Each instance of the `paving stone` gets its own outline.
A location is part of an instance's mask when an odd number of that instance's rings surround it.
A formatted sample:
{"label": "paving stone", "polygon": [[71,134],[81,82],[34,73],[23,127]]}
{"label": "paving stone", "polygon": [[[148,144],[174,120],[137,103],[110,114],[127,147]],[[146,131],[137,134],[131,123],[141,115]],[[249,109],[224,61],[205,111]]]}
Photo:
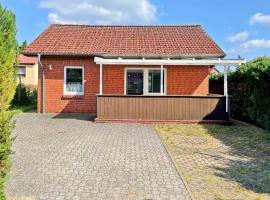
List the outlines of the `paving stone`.
{"label": "paving stone", "polygon": [[[265,167],[262,163],[269,163],[269,143],[266,141],[260,141],[260,147],[245,138],[253,138],[254,142],[256,144],[258,137],[263,138],[261,133],[255,137],[254,129],[250,126],[237,125],[229,126],[206,125],[190,124],[182,124],[180,125],[160,125],[158,129],[161,137],[172,155],[186,180],[193,195],[196,200],[230,199],[245,200],[252,200],[256,199],[269,200],[270,198],[269,181],[264,177],[269,177],[269,168]],[[176,182],[165,183],[168,192],[171,186],[173,188],[184,187]],[[268,185],[264,187],[258,180],[264,180]],[[250,183],[263,186],[259,190]],[[170,179],[174,176],[170,170],[169,175]],[[252,164],[254,165],[255,173],[252,170]],[[242,127],[237,131],[237,127]],[[267,143],[262,146],[262,142]]]}
{"label": "paving stone", "polygon": [[127,124],[100,124],[89,121],[89,115],[77,114],[61,114],[57,115],[49,114],[45,114],[28,113],[16,116],[16,126],[13,132],[14,142],[12,148],[14,152],[12,155],[12,165],[10,175],[6,189],[7,199],[14,199],[14,197],[23,197],[27,196],[36,199],[115,199],[182,199],[190,199],[189,195],[182,181],[156,133],[151,125]]}

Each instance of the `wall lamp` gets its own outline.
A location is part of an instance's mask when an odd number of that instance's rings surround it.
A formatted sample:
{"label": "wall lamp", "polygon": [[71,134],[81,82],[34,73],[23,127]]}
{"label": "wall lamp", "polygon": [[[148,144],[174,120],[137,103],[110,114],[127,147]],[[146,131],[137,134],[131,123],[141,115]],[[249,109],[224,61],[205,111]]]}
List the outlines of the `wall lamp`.
{"label": "wall lamp", "polygon": [[51,71],[53,69],[53,65],[49,64],[51,65],[48,65],[49,70]]}

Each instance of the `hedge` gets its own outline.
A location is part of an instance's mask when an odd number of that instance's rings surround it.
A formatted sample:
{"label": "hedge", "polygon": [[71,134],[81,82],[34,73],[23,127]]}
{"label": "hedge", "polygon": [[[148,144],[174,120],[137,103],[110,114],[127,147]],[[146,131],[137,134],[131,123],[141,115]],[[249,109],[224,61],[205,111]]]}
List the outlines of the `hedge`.
{"label": "hedge", "polygon": [[11,102],[13,98],[16,86],[16,78],[15,80],[16,72],[16,61],[18,49],[17,45],[16,36],[16,21],[15,16],[12,12],[8,10],[3,8],[0,3],[0,199],[5,199],[4,190],[5,178],[9,168],[9,159],[11,139],[10,136],[13,125],[12,116],[8,111]]}
{"label": "hedge", "polygon": [[[249,122],[251,122],[264,128],[270,130],[270,57],[258,57],[242,66],[235,71],[228,74],[228,89],[231,96],[231,116],[237,119]],[[218,75],[210,77],[210,93],[223,93],[223,75]]]}

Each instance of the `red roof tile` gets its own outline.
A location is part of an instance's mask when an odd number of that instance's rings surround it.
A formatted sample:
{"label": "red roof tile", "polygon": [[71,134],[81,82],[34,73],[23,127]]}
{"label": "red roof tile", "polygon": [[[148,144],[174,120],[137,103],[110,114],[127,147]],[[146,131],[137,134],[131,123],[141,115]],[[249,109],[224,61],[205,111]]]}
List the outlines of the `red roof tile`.
{"label": "red roof tile", "polygon": [[24,54],[29,55],[36,55],[37,53],[53,55],[58,54],[90,55],[141,56],[146,56],[193,57],[223,57],[226,55],[222,50],[209,36],[200,25],[166,26],[105,26],[83,25],[59,25],[55,24],[50,26],[35,40],[25,49]]}
{"label": "red roof tile", "polygon": [[209,66],[209,73],[212,74],[219,74],[220,72],[215,66],[211,66],[210,68]]}
{"label": "red roof tile", "polygon": [[37,64],[38,62],[38,61],[37,57],[31,57],[25,56],[21,54],[19,56],[19,63],[22,64]]}

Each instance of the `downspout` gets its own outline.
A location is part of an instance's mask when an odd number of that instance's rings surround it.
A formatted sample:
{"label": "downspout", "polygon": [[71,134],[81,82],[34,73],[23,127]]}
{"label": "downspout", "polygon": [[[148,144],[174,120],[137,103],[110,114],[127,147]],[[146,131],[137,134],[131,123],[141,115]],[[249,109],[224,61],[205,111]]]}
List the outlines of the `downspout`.
{"label": "downspout", "polygon": [[41,98],[42,104],[41,102],[42,108],[41,113],[45,113],[45,73],[43,65],[41,61],[41,54],[38,54],[38,61],[39,65],[41,68],[42,74],[41,89],[42,89]]}

